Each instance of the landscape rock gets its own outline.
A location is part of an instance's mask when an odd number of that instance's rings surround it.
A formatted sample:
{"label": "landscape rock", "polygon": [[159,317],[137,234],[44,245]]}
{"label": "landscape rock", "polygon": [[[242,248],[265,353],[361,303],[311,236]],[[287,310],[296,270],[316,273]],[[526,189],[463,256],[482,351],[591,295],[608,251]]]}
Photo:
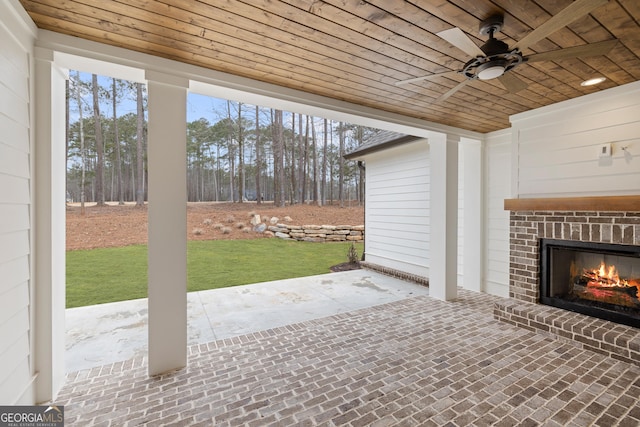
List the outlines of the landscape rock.
{"label": "landscape rock", "polygon": [[262,217],[258,214],[254,214],[251,219],[250,222],[254,227],[262,223],[261,218]]}
{"label": "landscape rock", "polygon": [[267,225],[263,223],[259,223],[255,225],[254,226],[253,230],[256,232],[260,233],[264,233],[267,229]]}

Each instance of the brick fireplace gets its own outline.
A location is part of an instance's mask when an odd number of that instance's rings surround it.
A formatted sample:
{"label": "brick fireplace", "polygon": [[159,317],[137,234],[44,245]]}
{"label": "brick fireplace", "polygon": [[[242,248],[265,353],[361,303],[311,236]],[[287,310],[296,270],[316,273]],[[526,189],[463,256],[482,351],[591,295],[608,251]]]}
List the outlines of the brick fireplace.
{"label": "brick fireplace", "polygon": [[576,242],[602,243],[640,246],[640,196],[622,196],[614,197],[563,198],[559,199],[515,199],[505,200],[505,209],[510,211],[510,256],[509,299],[495,305],[494,315],[497,319],[529,329],[548,333],[560,339],[573,341],[585,348],[616,358],[640,365],[640,329],[550,306],[540,304],[540,239],[555,239]]}

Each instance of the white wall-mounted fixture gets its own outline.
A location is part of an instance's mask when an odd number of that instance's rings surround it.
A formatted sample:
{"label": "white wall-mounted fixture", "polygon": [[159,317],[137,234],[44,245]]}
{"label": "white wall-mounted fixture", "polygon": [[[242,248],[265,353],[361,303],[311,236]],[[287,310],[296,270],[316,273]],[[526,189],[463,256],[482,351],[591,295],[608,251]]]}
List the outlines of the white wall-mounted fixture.
{"label": "white wall-mounted fixture", "polygon": [[612,144],[610,143],[605,143],[600,146],[600,150],[599,155],[600,158],[604,158],[611,157],[612,153]]}

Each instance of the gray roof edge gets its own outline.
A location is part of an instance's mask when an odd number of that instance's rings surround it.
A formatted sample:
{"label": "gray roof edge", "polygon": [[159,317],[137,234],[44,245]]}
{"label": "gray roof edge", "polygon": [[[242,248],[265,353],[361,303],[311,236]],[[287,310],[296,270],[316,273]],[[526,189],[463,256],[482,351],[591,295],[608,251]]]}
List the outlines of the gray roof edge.
{"label": "gray roof edge", "polygon": [[416,141],[425,138],[411,135],[401,135],[401,136],[385,141],[372,145],[364,144],[353,151],[349,153],[346,153],[343,157],[348,160],[355,159],[362,156],[387,149],[397,146]]}

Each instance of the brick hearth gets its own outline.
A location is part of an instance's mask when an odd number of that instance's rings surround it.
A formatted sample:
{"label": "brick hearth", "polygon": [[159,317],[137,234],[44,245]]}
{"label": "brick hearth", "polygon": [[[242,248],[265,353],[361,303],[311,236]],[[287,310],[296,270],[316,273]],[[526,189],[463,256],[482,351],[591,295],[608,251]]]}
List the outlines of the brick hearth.
{"label": "brick hearth", "polygon": [[640,329],[626,326],[557,308],[539,304],[539,279],[540,275],[539,254],[539,239],[546,238],[601,243],[613,243],[631,245],[640,245],[640,210],[631,212],[597,211],[560,211],[546,209],[544,210],[512,210],[510,217],[510,276],[509,295],[511,299],[497,304],[494,311],[495,318],[530,330],[535,330],[551,334],[559,339],[574,342],[584,348],[622,360],[640,365]]}

